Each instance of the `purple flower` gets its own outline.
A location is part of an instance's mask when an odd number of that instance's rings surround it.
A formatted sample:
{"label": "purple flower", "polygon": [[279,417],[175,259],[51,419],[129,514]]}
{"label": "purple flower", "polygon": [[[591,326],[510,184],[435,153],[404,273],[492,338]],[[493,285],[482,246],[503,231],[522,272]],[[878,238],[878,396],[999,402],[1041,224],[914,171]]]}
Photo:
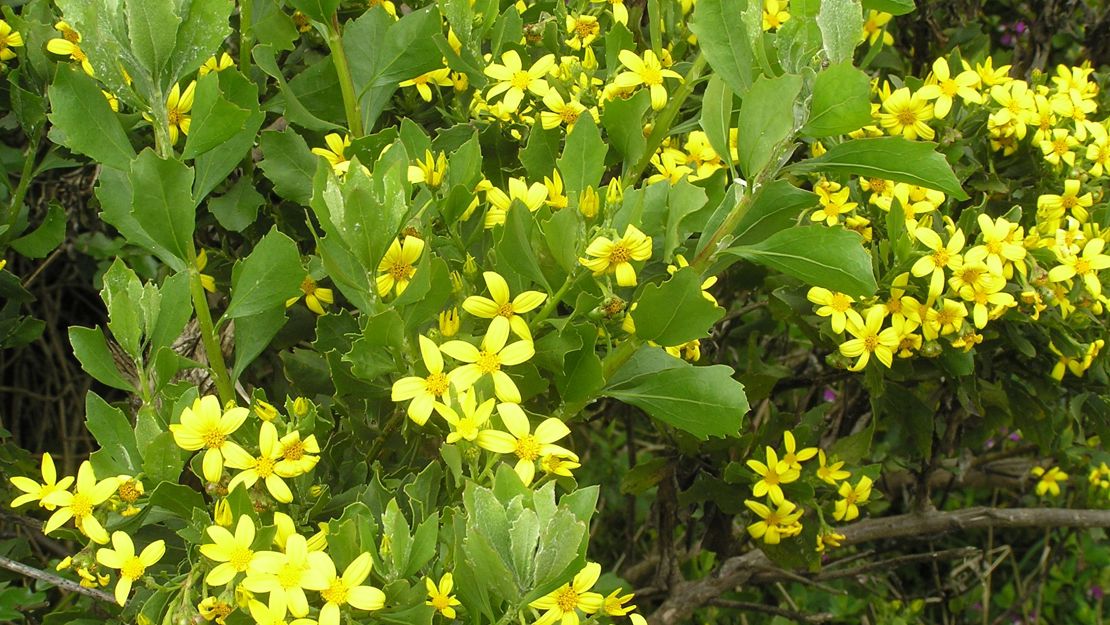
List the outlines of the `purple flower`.
{"label": "purple flower", "polygon": [[837,398],[837,394],[832,388],[826,387],[823,392],[822,397],[824,401],[829,402],[834,402]]}

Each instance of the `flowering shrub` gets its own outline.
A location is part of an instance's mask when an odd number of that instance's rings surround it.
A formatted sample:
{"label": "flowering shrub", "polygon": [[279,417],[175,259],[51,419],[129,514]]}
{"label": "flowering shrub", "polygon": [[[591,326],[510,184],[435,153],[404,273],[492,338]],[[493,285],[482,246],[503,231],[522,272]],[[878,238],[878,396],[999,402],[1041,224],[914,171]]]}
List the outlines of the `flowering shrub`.
{"label": "flowering shrub", "polygon": [[[862,579],[867,570],[843,569],[853,545],[977,528],[1073,528],[1059,540],[1092,543],[1088,528],[1109,527],[1104,347],[1106,206],[1099,183],[1110,167],[1109,123],[1099,113],[1101,90],[1089,66],[1064,66],[1020,80],[995,59],[939,55],[923,79],[891,69],[892,17],[914,9],[907,0],[569,2],[264,0],[32,0],[0,21],[0,55],[9,77],[10,123],[25,135],[20,175],[11,181],[0,246],[28,259],[47,257],[65,235],[66,211],[56,202],[39,215],[24,202],[33,179],[56,168],[95,167],[94,207],[116,246],[98,259],[104,326],[68,328],[74,356],[100,387],[86,397],[86,425],[100,449],[60,470],[50,453],[10,452],[12,502],[36,538],[64,552],[50,571],[5,559],[8,568],[77,593],[53,600],[46,620],[158,623],[626,623],[733,622],[730,614],[752,609],[787,616],[832,605],[821,577]],[[962,561],[984,579],[977,609],[959,592],[942,598],[945,614],[973,611],[1029,610],[1022,577],[992,579],[997,553],[963,547],[906,556],[908,562]],[[30,294],[15,274],[2,271],[4,346],[35,339]],[[922,597],[898,595],[835,610],[921,620]],[[772,580],[808,587],[789,611],[758,594]],[[1000,473],[995,462],[1018,458],[1017,474]],[[1068,477],[1089,470],[1089,489]]]}

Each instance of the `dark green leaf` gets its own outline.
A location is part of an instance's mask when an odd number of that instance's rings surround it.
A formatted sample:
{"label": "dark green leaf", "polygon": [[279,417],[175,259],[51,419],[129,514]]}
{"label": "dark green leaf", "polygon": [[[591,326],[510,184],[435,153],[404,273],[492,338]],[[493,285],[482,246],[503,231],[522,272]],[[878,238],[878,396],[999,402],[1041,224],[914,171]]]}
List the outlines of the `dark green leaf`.
{"label": "dark green leaf", "polygon": [[867,74],[853,67],[849,61],[831,67],[817,74],[814,84],[808,121],[802,129],[802,133],[815,137],[821,137],[845,134],[856,130],[872,122],[870,100],[870,80]]}
{"label": "dark green leaf", "polygon": [[640,160],[646,148],[643,118],[650,105],[650,93],[646,90],[639,90],[635,95],[626,99],[617,98],[607,103],[601,114],[601,122],[606,130],[609,143],[623,156],[626,170]]}
{"label": "dark green leaf", "polygon": [[862,0],[862,5],[864,9],[873,10],[890,13],[895,16],[903,15],[912,12],[915,8],[915,4],[914,0]]}
{"label": "dark green leaf", "polygon": [[261,194],[256,191],[252,179],[243,176],[222,196],[209,200],[209,209],[223,228],[236,232],[241,232],[253,223],[264,200]]}
{"label": "dark green leaf", "polygon": [[558,167],[563,179],[566,193],[570,200],[570,207],[576,209],[580,192],[589,187],[598,187],[605,170],[605,159],[607,148],[591,115],[583,114],[579,119],[572,131],[568,135],[562,155],[558,161]]}
{"label": "dark green leaf", "polygon": [[637,301],[637,308],[631,313],[635,324],[637,336],[667,346],[681,345],[690,341],[706,337],[713,324],[723,316],[724,310],[707,299],[701,289],[702,280],[693,268],[684,268],[675,273],[670,279],[660,284],[650,284],[644,287]]}
{"label": "dark green leaf", "polygon": [[743,173],[751,180],[770,163],[777,145],[789,139],[794,127],[793,105],[802,85],[801,75],[785,74],[775,78],[761,77],[755,81],[750,90],[744,97],[741,107],[738,125],[738,160]]}
{"label": "dark green leaf", "polygon": [[262,133],[260,140],[263,158],[259,165],[265,175],[274,185],[274,191],[279,196],[307,207],[312,196],[313,180],[319,157],[312,154],[303,138],[291,129],[279,132],[267,131]]}
{"label": "dark green leaf", "polygon": [[[127,0],[125,12],[131,48],[137,59],[148,71],[150,76],[157,78],[163,75],[163,69],[174,47],[181,18],[176,15],[174,10],[177,3],[171,0]],[[171,82],[172,78],[164,82]]]}
{"label": "dark green leaf", "polygon": [[282,308],[286,300],[300,294],[300,285],[305,273],[302,267],[300,255],[295,242],[275,228],[262,238],[247,258],[237,264],[233,276],[231,301],[224,316],[228,319],[253,315],[275,308]]}
{"label": "dark green leaf", "polygon": [[727,165],[731,165],[731,154],[729,138],[729,131],[733,124],[733,92],[719,76],[715,74],[711,76],[702,99],[702,108],[699,124],[709,140],[712,147]]}
{"label": "dark green leaf", "polygon": [[[130,421],[121,410],[111,406],[95,393],[91,391],[86,395],[85,411],[87,428],[96,440],[104,454],[116,465],[111,471],[115,474],[136,474],[141,467],[142,459]],[[98,472],[103,467],[97,467]]]}
{"label": "dark green leaf", "polygon": [[116,114],[112,110],[96,83],[78,68],[60,65],[49,90],[51,109],[49,116],[51,124],[50,139],[109,167],[125,171],[129,169],[135,152]]}
{"label": "dark green leaf", "polygon": [[192,125],[182,153],[182,159],[191,159],[222,144],[239,132],[251,115],[250,111],[240,107],[225,98],[219,87],[220,80],[219,73],[213,72],[198,79],[196,87],[192,112]]}
{"label": "dark green leaf", "polygon": [[102,383],[115,388],[131,392],[135,390],[130,382],[122,376],[115,364],[113,354],[109,348],[103,332],[97,328],[89,328],[74,326],[69,328],[69,338],[75,355],[85,371]]}
{"label": "dark green leaf", "polygon": [[66,211],[58,201],[52,201],[42,222],[35,230],[11,241],[11,247],[24,256],[30,258],[43,258],[60,245],[65,238],[67,219]]}
{"label": "dark green leaf", "polygon": [[735,93],[743,95],[752,85],[753,67],[753,44],[748,38],[741,14],[750,0],[700,0],[695,7],[691,31],[697,36],[699,46],[713,69]]}
{"label": "dark green leaf", "polygon": [[192,196],[193,170],[180,161],[173,159],[162,159],[148,147],[131,163],[130,181],[132,189],[131,211],[134,219],[155,245],[151,250],[173,269],[179,272],[185,268],[185,260],[193,244],[192,239],[195,226],[195,206]]}
{"label": "dark green leaf", "polygon": [[729,248],[721,253],[739,257],[775,269],[809,284],[857,296],[874,294],[877,287],[871,264],[871,256],[863,246],[860,236],[855,232],[843,229],[817,225],[788,228],[756,243]]}
{"label": "dark green leaf", "polygon": [[289,4],[315,21],[325,24],[330,24],[332,18],[341,3],[341,0],[288,0]]}
{"label": "dark green leaf", "polygon": [[800,214],[807,209],[817,206],[819,198],[813,193],[796,187],[786,180],[777,180],[758,191],[748,210],[742,218],[735,231],[733,243],[739,245],[754,244],[764,240],[780,231],[796,225]]}
{"label": "dark green leaf", "polygon": [[822,34],[823,46],[828,61],[833,64],[851,61],[854,49],[863,38],[863,16],[860,0],[822,0],[816,20]]}

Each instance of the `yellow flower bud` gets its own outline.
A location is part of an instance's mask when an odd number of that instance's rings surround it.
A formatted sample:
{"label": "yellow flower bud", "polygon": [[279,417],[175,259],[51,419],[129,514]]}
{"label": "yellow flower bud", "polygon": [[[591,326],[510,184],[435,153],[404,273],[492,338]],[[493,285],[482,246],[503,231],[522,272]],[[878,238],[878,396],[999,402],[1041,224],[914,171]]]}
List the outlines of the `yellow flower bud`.
{"label": "yellow flower bud", "polygon": [[324,491],[325,486],[318,484],[313,484],[309,489],[309,495],[314,498],[319,497]]}
{"label": "yellow flower bud", "polygon": [[458,310],[455,306],[451,308],[443,311],[439,314],[438,323],[439,331],[443,337],[450,337],[456,335],[460,328],[460,320]]}
{"label": "yellow flower bud", "polygon": [[300,417],[304,417],[309,413],[310,403],[305,397],[297,397],[293,403],[293,411],[295,416]]}
{"label": "yellow flower bud", "polygon": [[449,274],[449,278],[452,286],[452,291],[455,293],[460,293],[463,289],[463,283],[462,278],[458,271],[453,271]]}
{"label": "yellow flower bud", "polygon": [[55,570],[59,571],[66,570],[72,566],[73,560],[71,556],[67,556],[58,563]]}
{"label": "yellow flower bud", "polygon": [[216,504],[214,510],[214,520],[217,525],[224,527],[230,527],[233,522],[233,517],[229,502],[225,499],[220,499]]}
{"label": "yellow flower bud", "polygon": [[276,408],[271,404],[262,400],[256,400],[253,409],[257,416],[261,419],[266,422],[272,421],[276,418],[278,413]]}
{"label": "yellow flower bud", "polygon": [[597,216],[600,200],[598,194],[593,187],[587,187],[581,194],[579,200],[579,210],[584,217],[588,219],[592,219]]}
{"label": "yellow flower bud", "polygon": [[623,189],[620,178],[612,178],[608,184],[606,195],[606,205],[609,206],[622,202],[623,198]]}
{"label": "yellow flower bud", "polygon": [[329,532],[329,528],[328,524],[323,522],[319,524],[320,531],[307,539],[307,544],[309,551],[323,551],[327,546],[327,536]]}
{"label": "yellow flower bud", "polygon": [[474,257],[468,253],[463,268],[464,272],[468,275],[475,275],[478,271],[478,267],[476,261]]}

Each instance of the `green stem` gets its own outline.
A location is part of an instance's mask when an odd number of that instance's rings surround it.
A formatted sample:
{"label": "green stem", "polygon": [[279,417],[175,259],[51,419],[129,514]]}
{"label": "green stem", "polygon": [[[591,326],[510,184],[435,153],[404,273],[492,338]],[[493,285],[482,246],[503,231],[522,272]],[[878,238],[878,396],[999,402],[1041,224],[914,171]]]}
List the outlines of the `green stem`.
{"label": "green stem", "polygon": [[544,306],[532,320],[532,325],[537,325],[554,313],[558,305],[569,290],[582,274],[581,267],[576,267],[567,277],[563,284],[547,301]]}
{"label": "green stem", "polygon": [[253,46],[252,20],[253,4],[254,0],[241,0],[240,5],[240,37],[239,48],[240,58],[239,62],[240,66],[240,70],[245,76],[250,77],[251,56],[251,49]]}
{"label": "green stem", "polygon": [[225,404],[235,399],[234,391],[223,356],[222,347],[215,330],[208,303],[200,278],[200,273],[196,266],[196,255],[191,244],[187,249],[189,268],[189,277],[190,291],[202,340],[221,403]]}
{"label": "green stem", "polygon": [[724,238],[732,233],[739,224],[749,209],[755,197],[769,179],[778,174],[779,168],[776,164],[781,153],[781,149],[776,149],[772,156],[772,161],[752,180],[739,200],[719,226],[710,236],[708,241],[690,264],[699,272],[705,271],[713,259],[719,245]]}
{"label": "green stem", "polygon": [[338,15],[334,14],[329,29],[329,45],[339,80],[346,115],[350,132],[353,138],[358,138],[364,135],[361,114],[358,104],[351,73],[343,44]]}
{"label": "green stem", "polygon": [[24,161],[19,180],[12,197],[4,223],[8,228],[0,236],[0,243],[6,242],[14,233],[14,228],[18,219],[31,181],[38,149],[42,136],[42,127],[40,126],[28,145],[24,155]]}
{"label": "green stem", "polygon": [[647,140],[645,151],[641,158],[626,175],[623,182],[626,186],[635,184],[641,177],[649,165],[652,157],[668,135],[681,107],[692,92],[696,84],[707,64],[706,56],[699,52],[688,72],[683,82],[673,93],[668,104],[656,118],[652,131]]}

